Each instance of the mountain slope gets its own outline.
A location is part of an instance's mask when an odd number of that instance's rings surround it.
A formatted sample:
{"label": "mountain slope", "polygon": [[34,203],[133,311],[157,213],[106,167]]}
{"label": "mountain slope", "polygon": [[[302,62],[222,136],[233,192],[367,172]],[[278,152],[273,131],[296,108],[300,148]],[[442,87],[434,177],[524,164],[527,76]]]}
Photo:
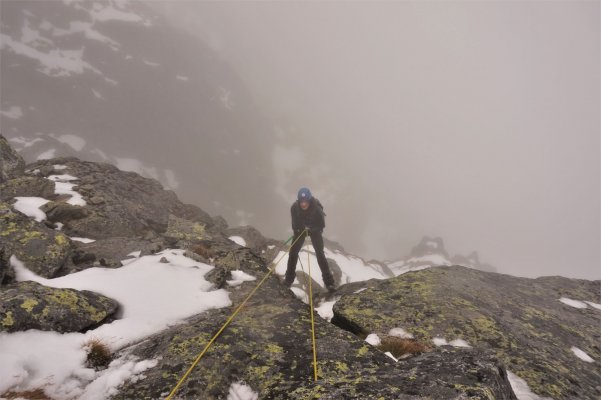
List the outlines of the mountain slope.
{"label": "mountain slope", "polygon": [[143,173],[178,191],[183,198],[207,205],[210,212],[222,214],[232,221],[253,220],[246,210],[254,209],[258,219],[265,219],[274,197],[262,195],[273,192],[272,150],[273,136],[271,125],[261,114],[238,76],[206,45],[170,25],[155,12],[140,2],[118,1],[9,1],[1,1],[1,71],[2,76],[1,123],[3,134],[19,148],[28,160],[70,155],[96,161],[108,161],[122,168]]}

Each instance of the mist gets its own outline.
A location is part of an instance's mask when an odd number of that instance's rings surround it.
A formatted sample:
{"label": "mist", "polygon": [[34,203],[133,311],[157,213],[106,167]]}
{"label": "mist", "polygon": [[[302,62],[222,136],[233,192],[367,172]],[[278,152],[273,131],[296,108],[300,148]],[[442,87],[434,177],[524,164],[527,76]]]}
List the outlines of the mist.
{"label": "mist", "polygon": [[[327,208],[326,236],[359,255],[382,260],[403,256],[425,235],[442,237],[449,252],[465,254],[477,250],[482,260],[492,264],[501,272],[530,277],[556,275],[594,279],[601,278],[600,242],[600,6],[598,2],[308,2],[177,2],[150,2],[151,6],[162,11],[174,24],[205,41],[242,76],[259,108],[272,119],[279,138],[273,155],[278,187],[263,196],[277,196],[291,203],[299,186],[309,186]],[[289,230],[288,209],[274,210],[274,220],[259,227],[276,238]]]}

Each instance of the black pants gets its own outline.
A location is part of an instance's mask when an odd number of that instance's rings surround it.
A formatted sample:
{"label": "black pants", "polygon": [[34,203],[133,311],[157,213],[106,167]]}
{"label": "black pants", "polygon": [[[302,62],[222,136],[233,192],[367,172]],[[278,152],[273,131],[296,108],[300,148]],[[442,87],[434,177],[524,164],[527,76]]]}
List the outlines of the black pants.
{"label": "black pants", "polygon": [[[324,252],[324,244],[321,232],[309,232],[310,237],[315,251],[319,267],[322,273],[323,281],[326,286],[334,286],[334,279],[328,265]],[[304,243],[306,236],[306,231],[300,232],[300,239],[298,235],[294,235],[293,243],[294,243],[290,250],[289,255],[286,274],[285,275],[285,284],[290,287],[294,281],[296,266],[298,259],[298,255]]]}

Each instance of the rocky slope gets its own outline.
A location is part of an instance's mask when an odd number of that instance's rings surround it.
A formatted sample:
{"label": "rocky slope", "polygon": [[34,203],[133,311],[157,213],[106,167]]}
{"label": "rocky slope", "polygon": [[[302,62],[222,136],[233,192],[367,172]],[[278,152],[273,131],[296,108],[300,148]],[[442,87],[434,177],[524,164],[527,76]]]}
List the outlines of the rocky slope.
{"label": "rocky slope", "polygon": [[[557,299],[563,297],[599,304],[599,283],[549,277],[533,281],[457,267],[427,269],[398,276],[380,262],[365,263],[334,246],[327,253],[343,284],[335,298],[333,325],[316,315],[315,326],[319,380],[314,383],[309,308],[294,295],[302,292],[305,275],[300,272],[294,294],[282,286],[276,274],[271,274],[229,326],[221,334],[178,391],[180,398],[226,399],[233,386],[243,381],[260,398],[293,399],[319,398],[378,399],[515,399],[506,368],[527,381],[537,393],[564,400],[575,394],[588,399],[598,395],[598,361],[585,365],[569,351],[572,346],[599,360],[598,309],[573,310]],[[115,358],[133,357],[154,361],[142,375],[123,384],[112,398],[162,398],[172,389],[210,339],[269,270],[271,261],[285,249],[282,242],[266,239],[255,228],[228,228],[222,218],[213,218],[197,207],[181,203],[173,193],[165,190],[155,181],[110,166],[67,158],[42,161],[21,168],[19,159],[0,135],[0,152],[18,160],[4,165],[6,180],[0,184],[1,201],[0,216],[0,263],[4,283],[0,288],[0,332],[15,332],[32,329],[79,333],[123,317],[121,306],[105,296],[89,292],[51,288],[29,282],[13,270],[8,258],[13,255],[31,271],[50,279],[92,268],[121,268],[129,258],[173,248],[183,249],[188,257],[213,267],[205,276],[214,289],[226,290],[232,306],[208,310],[137,342],[116,349]],[[435,346],[435,337],[466,340],[472,347]],[[253,276],[255,281],[233,283],[240,271]],[[382,337],[382,344],[363,341],[370,332]],[[413,346],[412,352],[384,345],[389,344]],[[245,246],[240,246],[228,238],[242,236]],[[398,361],[383,353],[390,350]],[[171,265],[167,254],[164,266]]]}

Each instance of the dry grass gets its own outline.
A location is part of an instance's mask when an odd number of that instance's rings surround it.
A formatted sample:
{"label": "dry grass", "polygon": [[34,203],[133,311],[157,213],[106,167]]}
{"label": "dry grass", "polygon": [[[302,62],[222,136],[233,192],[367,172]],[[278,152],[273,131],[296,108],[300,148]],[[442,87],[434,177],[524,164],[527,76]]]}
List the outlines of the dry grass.
{"label": "dry grass", "polygon": [[208,260],[214,256],[214,252],[210,247],[209,245],[202,243],[196,245],[191,248],[192,252]]}
{"label": "dry grass", "polygon": [[42,389],[37,389],[35,390],[26,391],[20,392],[7,392],[0,395],[1,398],[11,400],[16,399],[39,400],[53,400],[49,397],[48,397]]}
{"label": "dry grass", "polygon": [[87,360],[86,362],[88,366],[97,370],[106,368],[112,360],[112,355],[111,351],[108,346],[99,339],[94,338],[85,343],[84,348],[87,353]]}
{"label": "dry grass", "polygon": [[425,352],[430,350],[432,348],[414,339],[405,339],[397,337],[389,336],[391,337],[386,337],[381,340],[381,344],[378,348],[384,352],[389,352],[396,358],[401,358],[407,355]]}

